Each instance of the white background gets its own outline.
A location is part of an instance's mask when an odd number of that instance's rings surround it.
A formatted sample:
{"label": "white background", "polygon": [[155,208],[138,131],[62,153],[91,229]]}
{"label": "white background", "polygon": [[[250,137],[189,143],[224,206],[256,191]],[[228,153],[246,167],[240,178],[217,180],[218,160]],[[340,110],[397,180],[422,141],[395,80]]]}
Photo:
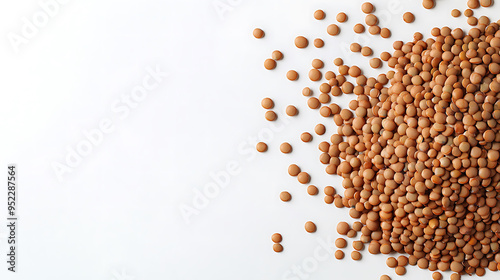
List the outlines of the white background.
{"label": "white background", "polygon": [[[0,132],[0,178],[6,178],[6,164],[17,163],[19,171],[18,273],[7,272],[7,263],[0,262],[0,279],[144,280],[149,279],[352,279],[377,279],[384,273],[400,279],[385,263],[386,256],[365,253],[361,262],[352,261],[347,248],[345,261],[333,260],[331,243],[337,236],[334,225],[341,220],[351,221],[346,210],[323,204],[323,194],[312,198],[295,179],[287,175],[287,166],[295,162],[312,175],[312,183],[321,188],[331,184],[341,193],[340,179],[324,174],[324,166],[319,163],[317,145],[337,130],[333,124],[307,108],[306,99],[300,93],[303,86],[318,87],[306,79],[312,58],[323,58],[327,69],[334,70],[332,60],[340,55],[347,64],[357,64],[371,75],[382,73],[368,70],[368,58],[342,52],[342,46],[356,40],[373,47],[376,55],[389,48],[394,40],[410,40],[416,30],[428,35],[433,26],[465,27],[465,18],[451,18],[451,8],[465,9],[466,1],[441,0],[433,11],[423,10],[420,1],[374,1],[383,26],[391,28],[393,35],[389,41],[366,34],[361,38],[354,36],[351,26],[364,20],[359,7],[363,1],[300,0],[140,1],[96,0],[68,1],[17,48],[9,39],[14,34],[21,36],[25,17],[30,21],[43,10],[38,1],[1,1],[0,8]],[[53,167],[54,161],[64,165],[69,150],[86,141],[84,131],[95,130],[105,118],[113,123],[114,131],[105,135],[82,160],[59,180]],[[148,75],[147,68],[170,73],[124,118],[111,107],[130,93]],[[213,174],[225,173],[227,164],[237,166],[237,173],[228,177],[227,184],[201,207],[192,204],[196,194],[215,181]],[[273,128],[264,118],[260,100],[267,96],[274,98],[281,126]],[[296,35],[325,39],[325,48],[298,50],[292,44]],[[300,132],[311,131],[318,122],[327,124],[327,134],[307,144],[299,141]],[[331,37],[325,33],[339,11],[348,13],[349,21],[341,25],[341,36]],[[277,48],[286,55],[274,71],[266,71],[262,63]],[[273,253],[270,237],[273,232],[282,232],[284,253]],[[430,279],[431,272],[408,266],[407,279]],[[266,154],[255,155],[255,140],[267,135],[270,149]],[[5,260],[7,228],[0,226],[0,260]],[[301,111],[297,117],[286,119],[283,110],[291,103]],[[279,154],[278,147],[282,141],[289,141],[295,150],[289,155]],[[6,191],[0,191],[1,226],[6,217]],[[285,74],[289,69],[297,69],[302,77],[296,82],[286,81]],[[404,24],[401,17],[406,10],[416,14],[415,24]],[[318,225],[317,233],[307,234],[302,227],[310,219]],[[290,203],[282,203],[278,197],[281,190],[287,190],[294,196]],[[318,22],[311,16],[316,9],[324,9],[328,17]],[[252,37],[254,27],[264,28],[266,35],[261,41]],[[182,205],[195,208],[196,214],[186,218],[181,212]],[[476,15],[494,15],[498,7],[476,10]],[[293,275],[292,266],[298,266],[305,274]],[[489,272],[484,279],[494,279],[499,274]],[[322,242],[330,243],[330,249],[321,247]],[[336,102],[347,104],[346,99],[340,97]]]}

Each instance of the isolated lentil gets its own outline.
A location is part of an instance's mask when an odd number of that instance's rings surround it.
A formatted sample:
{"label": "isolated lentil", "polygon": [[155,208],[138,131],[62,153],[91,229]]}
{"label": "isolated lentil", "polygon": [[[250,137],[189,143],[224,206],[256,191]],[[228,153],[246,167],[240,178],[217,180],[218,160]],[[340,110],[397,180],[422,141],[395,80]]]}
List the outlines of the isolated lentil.
{"label": "isolated lentil", "polygon": [[406,268],[404,267],[399,266],[395,268],[395,271],[397,275],[402,276],[406,274]]}
{"label": "isolated lentil", "polygon": [[361,260],[362,256],[360,252],[356,251],[352,251],[354,252],[351,252],[351,258],[356,261]]}
{"label": "isolated lentil", "polygon": [[316,69],[320,69],[324,67],[324,64],[322,60],[318,59],[314,59],[312,62],[312,67]]}
{"label": "isolated lentil", "polygon": [[382,275],[380,278],[380,280],[391,280],[391,278],[387,275]]}
{"label": "isolated lentil", "polygon": [[306,48],[308,45],[308,41],[305,37],[301,36],[297,36],[295,39],[295,46],[298,48]]}
{"label": "isolated lentil", "polygon": [[322,10],[316,10],[314,13],[314,18],[317,20],[322,20],[324,19],[326,15],[324,11]]}
{"label": "isolated lentil", "polygon": [[287,202],[291,200],[291,194],[289,192],[285,191],[284,191],[280,193],[280,199],[285,202]]}
{"label": "isolated lentil", "polygon": [[374,58],[370,59],[369,63],[372,68],[376,69],[381,67],[382,65],[382,63],[380,59],[378,58]]}
{"label": "isolated lentil", "polygon": [[337,225],[337,232],[342,235],[346,235],[350,229],[349,224],[345,222],[339,222]]}
{"label": "isolated lentil", "polygon": [[306,172],[300,172],[297,176],[298,181],[302,184],[306,184],[310,182],[310,175]]}
{"label": "isolated lentil", "polygon": [[267,144],[263,143],[264,142],[259,142],[258,144],[257,142],[256,148],[258,152],[266,152],[268,148]]}
{"label": "isolated lentil", "polygon": [[275,60],[271,59],[266,59],[264,62],[264,66],[267,70],[271,70],[275,69],[277,64]]}
{"label": "isolated lentil", "polygon": [[378,24],[378,19],[375,15],[371,14],[368,14],[365,18],[365,23],[369,26],[374,26]]}
{"label": "isolated lentil", "polygon": [[430,9],[434,8],[435,4],[435,0],[423,0],[422,4],[424,8],[429,9]]}
{"label": "isolated lentil", "polygon": [[310,88],[306,87],[302,90],[302,94],[305,96],[309,96],[312,95],[312,92]]}
{"label": "isolated lentil", "polygon": [[315,133],[318,135],[323,135],[326,131],[326,129],[324,125],[322,124],[317,124],[314,129]]}
{"label": "isolated lentil", "polygon": [[273,249],[275,252],[279,252],[278,253],[283,251],[283,246],[281,244],[277,243],[273,244]]}
{"label": "isolated lentil", "polygon": [[301,171],[300,166],[299,168],[296,164],[292,164],[288,167],[288,171],[289,175],[294,176],[298,176],[298,175]]}
{"label": "isolated lentil", "polygon": [[374,12],[375,9],[374,8],[373,4],[369,2],[366,2],[362,4],[361,8],[362,12],[366,13],[364,14],[369,14]]}
{"label": "isolated lentil", "polygon": [[337,21],[341,23],[346,22],[348,17],[347,16],[344,12],[339,12],[341,13],[338,13],[336,17]]}
{"label": "isolated lentil", "polygon": [[318,38],[316,38],[313,43],[316,48],[322,48],[324,45],[324,41],[322,39]]}
{"label": "isolated lentil", "polygon": [[282,240],[282,235],[278,233],[274,233],[271,237],[271,240],[275,243],[280,243]]}
{"label": "isolated lentil", "polygon": [[360,34],[364,32],[365,32],[365,28],[363,24],[357,23],[359,24],[354,25],[353,30],[356,33]]}
{"label": "isolated lentil", "polygon": [[265,114],[265,116],[266,120],[271,121],[273,121],[277,119],[277,116],[275,112],[273,111],[267,111]]}
{"label": "isolated lentil", "polygon": [[312,233],[316,232],[317,228],[315,224],[316,223],[314,223],[310,221],[309,221],[305,223],[305,229],[308,233]]}
{"label": "isolated lentil", "polygon": [[480,0],[480,5],[483,7],[489,7],[493,4],[493,0]]}
{"label": "isolated lentil", "polygon": [[470,17],[474,15],[474,14],[473,10],[469,9],[466,9],[464,12],[464,16],[466,17]]}
{"label": "isolated lentil", "polygon": [[340,33],[340,29],[336,24],[332,24],[327,27],[327,33],[332,36],[335,36],[339,34]]}
{"label": "isolated lentil", "polygon": [[365,46],[361,48],[361,54],[364,56],[371,56],[373,53],[372,49],[369,47]]}
{"label": "isolated lentil", "polygon": [[406,23],[410,23],[414,22],[415,18],[413,14],[411,12],[407,12],[403,14],[403,19]]}
{"label": "isolated lentil", "polygon": [[383,38],[387,38],[391,37],[391,32],[390,30],[386,28],[382,28],[380,32],[381,37]]}
{"label": "isolated lentil", "polygon": [[363,242],[359,241],[354,241],[352,244],[353,248],[358,251],[359,251],[363,250],[364,246]]}
{"label": "isolated lentil", "polygon": [[273,60],[274,60],[278,61],[283,59],[283,53],[278,50],[274,50],[276,51],[273,51],[271,56]]}
{"label": "isolated lentil", "polygon": [[261,102],[261,106],[265,109],[272,109],[274,107],[274,103],[272,99],[268,98],[263,98]]}
{"label": "isolated lentil", "polygon": [[280,145],[280,151],[283,153],[287,154],[292,152],[292,147],[289,143],[285,142]]}
{"label": "isolated lentil", "polygon": [[259,28],[255,28],[253,31],[253,36],[258,39],[262,38],[266,35],[265,34],[263,30]]}
{"label": "isolated lentil", "polygon": [[343,259],[345,256],[344,252],[341,250],[336,250],[334,256],[335,254],[335,258],[339,260]]}
{"label": "isolated lentil", "polygon": [[317,195],[318,193],[319,192],[317,187],[313,185],[309,185],[307,189],[307,193],[310,195]]}
{"label": "isolated lentil", "polygon": [[471,9],[475,9],[479,8],[480,5],[479,0],[468,0],[467,2],[467,6]]}
{"label": "isolated lentil", "polygon": [[298,111],[296,107],[292,105],[288,105],[290,106],[287,106],[285,111],[288,116],[296,116],[298,113]]}
{"label": "isolated lentil", "polygon": [[451,15],[456,18],[457,16],[458,18],[461,14],[461,13],[458,9],[454,9],[451,11]]}
{"label": "isolated lentil", "polygon": [[432,279],[435,280],[442,280],[442,278],[443,278],[441,273],[437,272],[434,272],[432,275]]}
{"label": "isolated lentil", "polygon": [[380,34],[381,30],[381,28],[380,27],[375,25],[376,26],[371,26],[368,28],[368,32],[372,35],[376,35]]}
{"label": "isolated lentil", "polygon": [[289,70],[286,75],[287,79],[291,80],[289,81],[294,81],[298,79],[298,73],[294,70]]}

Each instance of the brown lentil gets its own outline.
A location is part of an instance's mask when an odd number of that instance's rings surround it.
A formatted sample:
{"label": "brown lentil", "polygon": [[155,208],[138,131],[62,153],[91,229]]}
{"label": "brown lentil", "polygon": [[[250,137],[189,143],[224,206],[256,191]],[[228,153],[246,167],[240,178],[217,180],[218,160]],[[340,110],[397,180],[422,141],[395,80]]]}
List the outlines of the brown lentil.
{"label": "brown lentil", "polygon": [[324,45],[324,41],[322,39],[318,38],[316,38],[313,42],[314,46],[317,48],[322,48]]}
{"label": "brown lentil", "polygon": [[316,232],[317,228],[315,224],[313,222],[309,221],[305,223],[305,229],[308,233],[312,233]]}
{"label": "brown lentil", "polygon": [[298,73],[294,70],[289,70],[286,75],[287,79],[291,80],[289,81],[294,81],[298,79]]}
{"label": "brown lentil", "polygon": [[258,39],[262,38],[266,35],[265,34],[263,30],[259,28],[255,28],[253,31],[253,36]]}
{"label": "brown lentil", "polygon": [[281,244],[277,243],[273,244],[273,250],[278,253],[283,251],[283,246]]}
{"label": "brown lentil", "polygon": [[296,116],[298,113],[298,111],[296,107],[292,105],[288,105],[290,106],[287,106],[285,111],[288,116]]}
{"label": "brown lentil", "polygon": [[347,21],[347,15],[343,12],[341,12],[337,14],[336,18],[338,22],[342,23]]}
{"label": "brown lentil", "polygon": [[407,12],[403,14],[403,19],[406,23],[410,23],[414,22],[415,18],[415,17],[411,12]]}
{"label": "brown lentil", "polygon": [[283,153],[287,154],[292,152],[292,147],[289,143],[285,142],[280,145],[280,151]]}
{"label": "brown lentil", "polygon": [[258,152],[266,152],[268,148],[267,144],[263,143],[264,142],[259,142],[258,144],[257,142],[256,148]]}
{"label": "brown lentil", "polygon": [[271,237],[271,240],[275,243],[280,243],[282,240],[282,235],[278,233],[274,233]]}
{"label": "brown lentil", "polygon": [[276,50],[272,52],[272,59],[278,61],[283,59],[283,53],[278,50]]}
{"label": "brown lentil", "polygon": [[325,17],[326,16],[324,11],[322,10],[316,10],[314,13],[314,18],[317,20],[323,20]]}
{"label": "brown lentil", "polygon": [[305,37],[301,36],[297,36],[299,37],[296,37],[294,43],[295,41],[295,46],[298,48],[306,48],[308,45],[308,41]]}
{"label": "brown lentil", "polygon": [[332,24],[327,27],[327,33],[332,36],[335,36],[339,34],[340,33],[340,29],[336,24]]}
{"label": "brown lentil", "polygon": [[273,111],[267,111],[265,114],[265,116],[266,120],[271,121],[273,121],[277,119],[277,116],[275,112]]}
{"label": "brown lentil", "polygon": [[280,198],[283,202],[287,202],[291,200],[291,194],[289,192],[285,191],[284,191],[280,193]]}
{"label": "brown lentil", "polygon": [[336,250],[335,254],[335,258],[339,260],[343,259],[345,256],[344,252],[341,250]]}

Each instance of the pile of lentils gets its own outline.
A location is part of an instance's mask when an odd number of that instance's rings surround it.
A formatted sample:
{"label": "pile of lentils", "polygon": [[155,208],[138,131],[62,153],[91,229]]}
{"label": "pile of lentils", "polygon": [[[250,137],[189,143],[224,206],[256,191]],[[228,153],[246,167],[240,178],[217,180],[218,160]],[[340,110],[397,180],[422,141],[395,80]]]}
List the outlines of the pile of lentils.
{"label": "pile of lentils", "polygon": [[[415,33],[413,42],[394,41],[394,53],[384,52],[368,61],[371,68],[379,68],[385,62],[392,70],[374,77],[365,77],[359,67],[345,65],[341,58],[334,59],[339,71],[322,72],[325,63],[315,58],[308,76],[311,81],[325,81],[319,85],[319,96],[314,98],[312,89],[304,88],[301,93],[308,98],[307,105],[337,126],[337,132],[319,146],[326,173],[342,177],[343,197],[331,186],[324,187],[325,203],[349,208],[349,215],[357,221],[352,224],[341,222],[336,226],[339,234],[354,237],[360,232],[360,239],[353,242],[354,251],[350,256],[355,260],[361,259],[360,251],[366,246],[371,254],[402,254],[397,258],[389,257],[386,264],[400,275],[405,275],[407,264],[434,271],[433,279],[442,279],[441,271],[452,271],[451,279],[456,280],[465,274],[483,276],[487,269],[494,271],[500,269],[500,164],[500,22],[491,22],[488,17],[473,18],[474,8],[492,6],[492,1],[468,0],[468,9],[463,13],[471,27],[467,32],[461,29],[435,28],[431,31],[433,38],[424,39],[421,33]],[[354,26],[354,33],[364,33],[366,28],[371,35],[388,38],[392,35],[388,28],[379,28],[372,3],[364,3],[360,8],[366,14],[365,25],[359,23]],[[296,164],[288,166],[288,174],[296,177],[301,184],[309,184],[311,177]],[[266,120],[273,121],[279,117],[273,110],[274,102],[268,97],[262,100]],[[332,98],[343,94],[353,94],[354,98],[345,109],[332,102]],[[284,55],[279,51],[275,51],[264,63],[265,69],[272,70]],[[368,57],[373,55],[371,48],[352,43],[351,50]],[[345,239],[339,237],[334,244],[340,249],[334,254],[337,259],[344,258]],[[283,251],[281,234],[273,234],[275,252]],[[330,24],[325,32],[332,36],[339,35],[340,27],[336,24]],[[300,36],[294,40],[297,48],[307,48],[308,38]],[[412,23],[416,17],[407,11],[402,17],[403,22]],[[309,220],[305,225],[306,232],[316,232],[316,225]],[[299,79],[297,71],[291,70],[285,76],[292,81]],[[288,142],[280,145],[281,152],[290,153],[293,149]],[[305,131],[299,138],[304,142],[310,142],[313,136]],[[319,10],[314,13],[315,20],[323,20],[326,12]],[[262,153],[268,150],[267,143],[257,143],[257,150]],[[285,114],[295,116],[298,110],[293,106],[288,106]],[[435,6],[435,1],[424,0],[422,4],[428,10]],[[317,135],[325,134],[325,126],[320,124],[314,129]],[[306,190],[311,195],[318,195],[318,187],[311,185]],[[283,191],[279,197],[286,202],[291,201],[291,194]],[[340,23],[347,21],[346,13],[339,13],[335,19]],[[256,28],[253,33],[256,38],[264,38],[264,31]],[[314,47],[321,48],[325,44],[320,38],[314,40]],[[450,15],[457,17],[463,14],[455,8]],[[391,279],[386,274],[379,279]]]}

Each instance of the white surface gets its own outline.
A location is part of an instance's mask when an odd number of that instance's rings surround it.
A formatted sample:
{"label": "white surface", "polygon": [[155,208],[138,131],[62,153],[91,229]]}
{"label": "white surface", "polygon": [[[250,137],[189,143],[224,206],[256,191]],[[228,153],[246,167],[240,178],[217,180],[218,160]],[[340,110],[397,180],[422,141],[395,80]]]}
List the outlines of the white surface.
{"label": "white surface", "polygon": [[[368,60],[358,55],[345,56],[340,47],[357,38],[351,27],[364,19],[359,9],[362,1],[301,0],[139,1],[69,1],[16,52],[7,37],[10,32],[20,33],[24,17],[30,18],[42,10],[37,1],[3,1],[0,6],[0,33],[5,35],[0,43],[1,76],[0,125],[0,176],[8,163],[18,163],[20,184],[18,274],[7,272],[5,264],[0,265],[0,279],[144,280],[149,279],[328,279],[377,279],[382,274],[396,275],[385,264],[385,257],[365,253],[361,262],[350,261],[348,248],[345,261],[334,261],[331,251],[325,259],[322,244],[336,239],[335,226],[339,220],[348,219],[347,211],[324,204],[322,194],[311,198],[296,180],[286,174],[289,163],[298,163],[313,176],[312,183],[321,188],[329,184],[342,191],[339,179],[325,174],[318,160],[320,136],[309,145],[299,141],[300,132],[313,130],[315,124],[324,120],[308,108],[300,91],[305,86],[318,87],[306,80],[312,58],[322,58],[331,70],[333,58],[343,55],[346,63],[368,68]],[[393,1],[402,7],[382,24],[392,29],[393,36],[389,41],[366,35],[376,54],[389,49],[394,39],[409,40],[416,30],[428,35],[434,25],[465,26],[465,18],[454,19],[449,15],[452,8],[465,9],[466,1],[441,0],[433,11],[423,10],[420,1]],[[113,123],[114,131],[105,135],[101,143],[60,181],[52,167],[53,162],[64,163],[68,147],[73,148],[86,139],[82,131],[94,130],[106,119]],[[126,117],[112,110],[148,75],[147,67],[171,73]],[[226,170],[228,164],[237,166],[227,185],[188,221],[181,214],[181,205],[192,206],[195,193],[214,181],[212,174]],[[284,128],[272,127],[264,120],[260,100],[266,96],[274,98],[282,124],[285,105],[294,104],[300,109],[300,115],[286,121]],[[322,49],[299,50],[293,47],[293,38],[298,35],[325,38],[326,46]],[[342,36],[329,37],[326,28],[340,11],[347,11],[350,20],[341,26]],[[274,71],[264,71],[263,62],[275,49],[283,50],[285,57]],[[268,154],[255,155],[255,139],[270,133],[272,137]],[[275,231],[283,234],[285,251],[280,255],[273,252],[270,237]],[[430,279],[431,272],[409,267],[406,279]],[[289,141],[295,149],[291,155],[279,154],[278,147],[282,141]],[[286,70],[297,69],[302,78],[293,84],[284,78]],[[315,221],[319,228],[316,234],[307,234],[302,227],[307,220]],[[413,11],[417,18],[414,24],[402,24],[403,11]],[[0,191],[0,224],[4,224],[6,191]],[[6,255],[6,227],[0,228],[0,254]],[[391,1],[376,0],[377,15],[385,14]],[[289,190],[294,197],[287,205],[278,199],[280,190]],[[255,26],[266,30],[265,39],[255,40],[251,34]],[[324,9],[328,15],[324,21],[317,21],[311,16],[316,9]],[[477,10],[476,14],[492,15],[500,10],[498,5],[494,8]],[[219,15],[213,5],[221,3],[230,9]],[[293,274],[292,266],[300,266],[305,275]],[[494,279],[499,273],[488,273],[483,279]],[[337,129],[329,124],[327,136]]]}

